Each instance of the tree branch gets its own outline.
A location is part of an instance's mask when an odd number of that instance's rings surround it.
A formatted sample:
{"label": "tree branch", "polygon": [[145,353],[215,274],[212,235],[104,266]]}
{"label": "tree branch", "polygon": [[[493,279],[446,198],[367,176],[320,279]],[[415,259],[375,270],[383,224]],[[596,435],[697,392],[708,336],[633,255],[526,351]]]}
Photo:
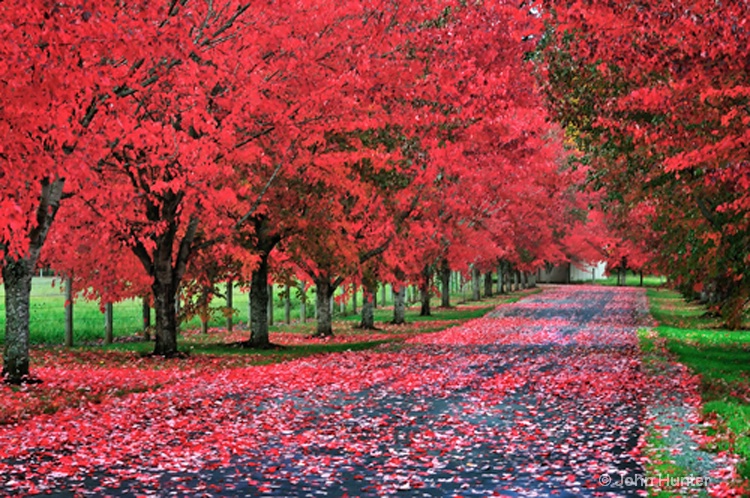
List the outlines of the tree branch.
{"label": "tree branch", "polygon": [[176,259],[173,274],[173,278],[175,282],[180,282],[184,275],[187,267],[187,263],[190,256],[194,249],[193,244],[197,231],[198,226],[200,219],[195,215],[190,218],[187,230],[180,243],[180,245]]}

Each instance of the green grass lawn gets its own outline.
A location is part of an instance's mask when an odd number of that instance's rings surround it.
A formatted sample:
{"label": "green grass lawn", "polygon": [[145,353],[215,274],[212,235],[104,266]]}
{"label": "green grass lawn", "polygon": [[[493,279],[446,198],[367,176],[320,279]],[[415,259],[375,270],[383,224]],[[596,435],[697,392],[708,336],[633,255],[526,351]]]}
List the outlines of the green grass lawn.
{"label": "green grass lawn", "polygon": [[[30,343],[52,345],[64,343],[65,300],[62,280],[49,277],[35,277],[32,286],[30,322]],[[98,303],[76,298],[74,305],[74,344],[88,344],[100,342],[104,336],[104,315]],[[127,300],[113,304],[113,332],[115,339],[129,337],[142,332],[143,328],[141,300]],[[248,322],[248,294],[235,285],[233,293],[234,322],[240,326]],[[386,292],[377,291],[378,306],[375,312],[375,322],[386,322],[392,319],[392,309],[384,308],[393,304],[391,286],[386,284]],[[212,302],[213,313],[209,321],[209,327],[224,328],[227,322],[224,313],[226,300],[217,296]],[[274,324],[282,324],[285,320],[285,310],[282,286],[274,286]],[[334,306],[334,319],[352,321],[359,320],[359,315],[353,313],[351,299],[347,299],[344,311],[338,301]],[[292,322],[299,322],[302,315],[298,290],[292,289],[290,301],[290,318]],[[465,319],[466,312],[473,316],[482,316],[488,309],[467,311],[444,310],[442,320]],[[4,288],[0,285],[0,345],[4,340],[5,312]],[[436,317],[418,317],[419,304],[412,304],[407,311],[406,321],[436,320]],[[315,289],[308,289],[306,315],[308,320],[314,321]],[[201,328],[198,316],[180,324],[182,330]],[[460,302],[467,296],[469,292],[452,295],[452,303]],[[362,295],[361,290],[357,296],[357,311],[361,311]],[[436,296],[432,301],[433,309],[440,304]],[[153,324],[155,317],[152,309],[151,318]],[[383,294],[387,299],[383,305]]]}
{"label": "green grass lawn", "polygon": [[[666,284],[666,278],[662,276],[652,275],[644,275],[643,280],[643,287],[659,287]],[[593,282],[590,280],[576,281],[575,283],[613,286],[617,285],[617,275],[611,275],[602,279],[598,279]],[[630,272],[628,272],[626,276],[626,286],[640,286],[640,275]]]}
{"label": "green grass lawn", "polygon": [[[738,470],[745,479],[750,478],[750,331],[733,331],[718,329],[719,320],[706,314],[706,309],[702,306],[684,301],[679,294],[669,290],[649,289],[648,294],[652,314],[659,324],[656,330],[661,344],[667,355],[675,358],[701,377],[701,393],[704,403],[704,414],[709,418],[716,418],[720,436],[716,450],[731,448],[745,460]],[[653,344],[646,346],[653,349]]]}

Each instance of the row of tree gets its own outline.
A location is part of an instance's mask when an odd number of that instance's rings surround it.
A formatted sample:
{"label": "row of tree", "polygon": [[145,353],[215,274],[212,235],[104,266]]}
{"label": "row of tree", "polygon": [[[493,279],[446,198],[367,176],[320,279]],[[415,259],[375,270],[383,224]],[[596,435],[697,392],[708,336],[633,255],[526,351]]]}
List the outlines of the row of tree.
{"label": "row of tree", "polygon": [[698,296],[711,304],[732,330],[741,327],[750,295],[750,81],[750,8],[745,0],[679,0],[667,2],[620,2],[590,0],[567,2],[544,2],[549,24],[537,53],[540,78],[554,117],[565,127],[568,136],[582,153],[580,162],[588,168],[590,187],[602,193],[602,203],[610,224],[623,239],[612,248],[610,268],[628,266],[663,271],[687,296]]}
{"label": "row of tree", "polygon": [[[0,245],[7,314],[3,374],[9,382],[22,382],[29,374],[28,327],[31,275],[40,263],[72,278],[77,289],[104,303],[136,296],[147,297],[156,312],[155,355],[177,355],[177,299],[195,303],[212,295],[217,282],[238,281],[250,286],[253,321],[248,346],[268,347],[267,308],[269,279],[283,284],[299,277],[316,285],[319,335],[331,335],[330,300],[337,288],[353,283],[364,288],[367,307],[378,281],[416,285],[429,297],[434,272],[494,270],[500,260],[523,272],[560,261],[609,259],[614,266],[667,271],[682,287],[709,293],[734,327],[748,299],[750,176],[748,164],[748,34],[745,2],[679,1],[653,5],[642,2],[466,2],[455,0],[355,0],[344,2],[205,0],[78,2],[6,0],[0,4],[0,177]],[[569,159],[565,146],[580,150]]]}
{"label": "row of tree", "polygon": [[562,261],[585,245],[572,234],[586,219],[586,199],[576,190],[584,175],[565,166],[561,132],[549,123],[527,59],[543,26],[536,11],[514,2],[465,3],[452,1],[360,0],[345,2],[271,2],[190,0],[72,3],[45,0],[31,4],[13,0],[0,3],[0,84],[3,96],[0,118],[2,172],[0,244],[7,313],[3,374],[9,382],[22,382],[29,374],[28,321],[31,275],[41,263],[71,277],[77,289],[106,304],[133,296],[147,296],[156,313],[155,355],[177,355],[176,300],[205,301],[222,281],[240,281],[251,287],[252,328],[247,345],[268,348],[267,308],[269,273],[281,284],[301,275],[317,287],[318,335],[331,335],[330,300],[337,288],[354,282],[365,290],[365,307],[370,306],[377,281],[417,284],[428,300],[434,269],[490,271],[502,260],[528,272],[546,261]]}

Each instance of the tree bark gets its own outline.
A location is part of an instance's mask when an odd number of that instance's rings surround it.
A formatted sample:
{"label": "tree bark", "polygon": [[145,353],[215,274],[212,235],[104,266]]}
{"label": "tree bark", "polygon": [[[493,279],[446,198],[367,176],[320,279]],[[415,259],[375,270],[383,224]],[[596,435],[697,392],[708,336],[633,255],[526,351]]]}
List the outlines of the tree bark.
{"label": "tree bark", "polygon": [[492,291],[493,285],[493,273],[490,271],[485,273],[485,280],[484,278],[485,289],[484,291],[485,297],[492,297],[493,295],[493,289]]}
{"label": "tree bark", "polygon": [[384,281],[381,286],[381,299],[382,301],[381,306],[386,306],[387,304],[387,285]]}
{"label": "tree bark", "polygon": [[250,298],[251,316],[251,333],[248,346],[259,348],[266,348],[270,347],[269,335],[268,304],[269,299],[268,292],[268,262],[269,256],[267,252],[261,252],[258,266],[253,272],[251,276]]}
{"label": "tree bark", "polygon": [[420,287],[420,299],[421,303],[420,312],[420,316],[431,316],[431,312],[430,301],[431,296],[428,288],[424,287]]}
{"label": "tree bark", "polygon": [[473,265],[471,271],[471,275],[472,301],[480,301],[480,271]]}
{"label": "tree bark", "polygon": [[419,284],[421,305],[420,312],[420,316],[431,316],[430,299],[431,297],[430,288],[432,273],[432,269],[429,265],[424,267],[421,273],[420,286]]}
{"label": "tree bark", "polygon": [[369,288],[363,285],[363,300],[361,314],[361,320],[359,326],[361,328],[370,330],[375,329],[374,320],[374,292]]}
{"label": "tree bark", "polygon": [[331,301],[335,288],[327,278],[319,278],[315,280],[316,292],[317,325],[315,337],[329,337],[333,336],[332,326],[331,305]]}
{"label": "tree bark", "polygon": [[253,301],[250,296],[251,289],[247,289],[247,330],[251,330],[253,325]]}
{"label": "tree bark", "polygon": [[618,285],[621,286],[625,286],[626,284],[627,270],[627,260],[626,256],[621,258],[618,280]]}
{"label": "tree bark", "polygon": [[285,301],[284,302],[285,322],[287,325],[291,324],[291,292],[290,285],[286,283],[284,294]]}
{"label": "tree bark", "polygon": [[151,309],[149,303],[148,297],[142,297],[142,310],[143,332],[144,340],[149,341],[150,339],[151,317]]}
{"label": "tree bark", "polygon": [[171,276],[171,268],[170,271],[157,271],[152,286],[152,290],[154,297],[154,308],[156,312],[156,322],[154,355],[169,357],[178,356],[177,341],[176,287]]}
{"label": "tree bark", "polygon": [[109,302],[105,304],[104,318],[105,324],[105,331],[104,344],[112,344],[113,340],[113,303]]}
{"label": "tree bark", "polygon": [[229,279],[226,285],[226,306],[227,310],[226,321],[226,328],[228,332],[231,332],[233,328],[233,315],[234,311],[233,306],[233,280]]}
{"label": "tree bark", "polygon": [[357,288],[356,284],[352,283],[352,312],[355,316],[358,312],[357,293]]}
{"label": "tree bark", "polygon": [[271,282],[268,286],[268,292],[267,290],[268,300],[267,304],[268,306],[268,323],[269,327],[274,325],[274,286]]}
{"label": "tree bark", "polygon": [[464,277],[463,273],[459,273],[459,281],[462,297],[462,302],[466,302],[467,300],[466,295],[466,291]]}
{"label": "tree bark", "polygon": [[141,241],[137,240],[132,247],[134,254],[138,257],[148,274],[152,276],[153,282],[151,287],[154,299],[154,307],[156,314],[156,322],[154,355],[172,357],[179,355],[177,348],[179,289],[193,250],[193,244],[200,219],[195,217],[191,218],[185,232],[177,246],[178,250],[175,255],[175,245],[177,241],[178,223],[178,215],[181,199],[181,194],[170,194],[163,202],[161,206],[151,205],[147,211],[151,214],[150,221],[166,223],[165,231],[152,239],[155,245],[152,254],[148,251]]}
{"label": "tree bark", "polygon": [[398,325],[406,323],[405,320],[405,311],[406,307],[405,304],[406,290],[405,286],[401,285],[394,293],[394,317],[392,323]]}
{"label": "tree bark", "polygon": [[300,300],[300,319],[301,323],[306,323],[307,319],[307,315],[306,306],[307,296],[305,288],[305,282],[299,282]]}
{"label": "tree bark", "polygon": [[441,279],[441,306],[444,308],[450,308],[450,290],[451,271],[447,260],[443,259],[441,263],[440,273]]}
{"label": "tree bark", "polygon": [[504,294],[504,290],[503,285],[504,285],[503,272],[503,265],[500,261],[497,266],[497,273],[498,277],[497,286],[497,290],[498,294]]}
{"label": "tree bark", "polygon": [[[40,201],[36,211],[36,224],[28,231],[29,249],[27,255],[11,255],[7,251],[3,262],[2,275],[6,293],[5,298],[6,310],[5,342],[3,354],[3,365],[1,377],[6,383],[17,384],[32,381],[29,375],[29,327],[31,282],[38,258],[58,209],[63,193],[64,179],[50,180],[46,178],[41,181]],[[6,243],[0,238],[0,245],[8,247]]]}
{"label": "tree bark", "polygon": [[6,324],[5,329],[5,343],[2,375],[6,383],[15,384],[20,384],[28,380],[29,372],[29,335],[30,297],[33,268],[27,259],[21,259],[14,261],[6,259],[2,272],[5,291]]}
{"label": "tree bark", "polygon": [[720,309],[721,315],[724,321],[724,326],[730,330],[741,330],[743,323],[743,318],[744,310],[750,298],[750,286],[742,282],[734,287],[736,287],[732,293],[724,299],[724,303]]}
{"label": "tree bark", "polygon": [[201,292],[199,296],[197,305],[199,316],[201,323],[201,334],[208,334],[210,315],[210,304],[212,297],[213,286],[202,286]]}

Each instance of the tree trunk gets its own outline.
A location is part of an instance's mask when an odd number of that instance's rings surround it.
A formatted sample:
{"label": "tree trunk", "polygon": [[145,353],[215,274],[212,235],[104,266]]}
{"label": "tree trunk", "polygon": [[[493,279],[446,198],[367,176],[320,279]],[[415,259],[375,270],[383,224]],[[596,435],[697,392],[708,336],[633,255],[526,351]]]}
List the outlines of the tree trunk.
{"label": "tree trunk", "polygon": [[6,314],[5,341],[2,376],[5,382],[12,384],[21,384],[29,379],[29,334],[30,300],[33,267],[27,259],[11,260],[6,258],[5,264],[2,270],[3,282],[5,289],[5,306]]}
{"label": "tree trunk", "polygon": [[268,307],[268,323],[269,327],[274,325],[274,287],[273,283],[268,284],[268,288],[267,293],[268,299],[267,303]]}
{"label": "tree trunk", "polygon": [[485,292],[484,290],[485,297],[491,297],[493,296],[493,292],[492,287],[493,289],[493,274],[491,271],[485,273],[485,277],[484,281],[485,287]]}
{"label": "tree trunk", "polygon": [[398,325],[406,323],[405,320],[405,311],[406,307],[405,304],[406,290],[405,286],[401,285],[398,290],[394,292],[394,317],[392,323]]}
{"label": "tree trunk", "polygon": [[421,306],[420,309],[420,316],[431,316],[430,300],[431,298],[431,281],[433,274],[433,269],[429,264],[423,267],[419,284]]}
{"label": "tree trunk", "polygon": [[201,334],[208,334],[210,315],[210,304],[212,297],[213,288],[208,286],[203,286],[199,297],[197,305],[201,326]]}
{"label": "tree trunk", "polygon": [[257,268],[253,272],[251,276],[250,298],[251,320],[251,335],[247,345],[258,348],[266,348],[270,347],[268,318],[268,253],[260,253],[260,260]]}
{"label": "tree trunk", "polygon": [[247,315],[247,330],[251,330],[252,318],[252,301],[250,297],[251,293],[251,289],[249,287],[248,290],[248,294]]}
{"label": "tree trunk", "polygon": [[472,281],[471,279],[472,297],[472,301],[480,301],[480,272],[477,267],[472,266],[471,273]]}
{"label": "tree trunk", "polygon": [[444,308],[450,308],[450,289],[451,271],[447,260],[444,259],[442,262],[440,271],[441,281],[441,306]]}
{"label": "tree trunk", "polygon": [[112,344],[113,340],[113,303],[109,302],[105,304],[104,318],[105,324],[105,331],[104,344]]}
{"label": "tree trunk", "polygon": [[356,284],[352,283],[352,312],[355,316],[358,312],[357,293],[357,288]]}
{"label": "tree trunk", "polygon": [[291,291],[290,286],[288,283],[285,287],[284,296],[285,300],[284,302],[285,322],[287,325],[291,324]]}
{"label": "tree trunk", "polygon": [[73,347],[74,341],[74,329],[73,320],[74,316],[73,301],[73,287],[72,278],[68,277],[65,282],[65,343],[66,347]]}
{"label": "tree trunk", "polygon": [[726,328],[730,330],[741,330],[743,323],[743,318],[744,310],[750,295],[750,287],[744,282],[740,282],[732,294],[726,297],[720,311]]}
{"label": "tree trunk", "polygon": [[329,337],[333,336],[331,310],[331,301],[335,288],[328,279],[324,278],[315,279],[316,291],[317,327],[314,337]]}
{"label": "tree trunk", "polygon": [[158,356],[171,357],[178,355],[177,343],[177,339],[176,288],[172,281],[171,272],[157,271],[156,270],[152,290],[154,297],[154,307],[156,314],[155,347],[153,354]]}
{"label": "tree trunk", "polygon": [[304,282],[299,282],[300,300],[300,319],[301,323],[306,323],[307,319],[307,315],[306,306],[307,296]]}
{"label": "tree trunk", "polygon": [[181,311],[181,303],[179,293],[179,288],[178,290],[175,294],[175,301],[174,312],[176,317],[179,323],[179,319]]}
{"label": "tree trunk", "polygon": [[[18,384],[31,381],[29,374],[29,336],[30,298],[32,277],[42,248],[60,205],[63,193],[64,180],[59,178],[50,181],[48,177],[40,181],[41,190],[36,213],[36,224],[25,234],[16,234],[21,237],[28,235],[29,243],[28,256],[16,258],[6,253],[2,270],[3,280],[6,292],[5,298],[6,310],[5,342],[3,356],[3,366],[1,378],[7,383]],[[7,246],[4,239],[0,238],[0,244]]]}
{"label": "tree trunk", "polygon": [[504,293],[503,284],[504,284],[503,280],[503,267],[502,263],[498,263],[497,268],[498,281],[497,282],[497,290],[498,294],[502,294]]}
{"label": "tree trunk", "polygon": [[429,290],[427,286],[423,287],[420,287],[420,302],[421,300],[420,316],[431,316],[430,300],[431,296]]}
{"label": "tree trunk", "polygon": [[381,306],[385,307],[387,304],[387,293],[386,288],[387,284],[386,283],[382,283],[381,290],[381,302],[382,300]]}
{"label": "tree trunk", "polygon": [[226,321],[226,328],[228,332],[231,332],[233,328],[233,316],[234,312],[233,305],[233,280],[230,279],[226,285],[226,306],[227,310]]}
{"label": "tree trunk", "polygon": [[149,303],[148,297],[142,297],[142,310],[143,332],[144,340],[149,341],[150,339],[151,317],[151,309]]}
{"label": "tree trunk", "polygon": [[627,270],[627,258],[622,256],[620,264],[620,269],[618,279],[618,285],[623,286],[627,285],[626,284]]}
{"label": "tree trunk", "polygon": [[361,320],[359,326],[360,328],[372,330],[375,329],[374,320],[374,292],[369,288],[363,285],[363,301],[361,313]]}

